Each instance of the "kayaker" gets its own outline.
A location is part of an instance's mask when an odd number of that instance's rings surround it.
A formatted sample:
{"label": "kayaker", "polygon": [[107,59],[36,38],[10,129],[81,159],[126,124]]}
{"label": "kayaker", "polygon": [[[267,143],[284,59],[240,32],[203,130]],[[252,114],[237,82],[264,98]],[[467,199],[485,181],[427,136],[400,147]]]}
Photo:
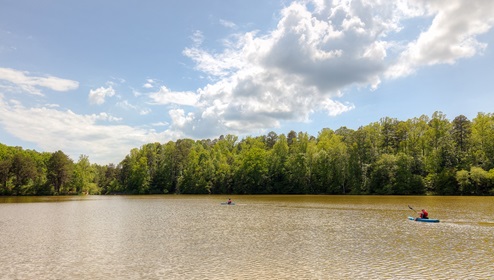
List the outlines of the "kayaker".
{"label": "kayaker", "polygon": [[233,201],[229,198],[227,202],[227,203],[229,206],[232,202]]}
{"label": "kayaker", "polygon": [[422,209],[420,213],[419,211],[419,217],[423,219],[429,219],[428,214],[428,212],[424,209]]}

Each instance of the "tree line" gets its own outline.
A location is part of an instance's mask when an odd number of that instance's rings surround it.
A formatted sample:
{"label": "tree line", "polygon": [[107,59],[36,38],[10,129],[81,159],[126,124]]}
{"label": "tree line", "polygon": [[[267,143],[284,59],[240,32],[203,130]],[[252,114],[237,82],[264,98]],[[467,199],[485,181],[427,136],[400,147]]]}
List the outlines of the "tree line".
{"label": "tree line", "polygon": [[303,132],[290,131],[287,135],[270,132],[266,135],[240,139],[232,134],[213,139],[202,140],[182,139],[165,143],[150,143],[134,149],[117,165],[112,164],[106,165],[91,164],[88,157],[82,154],[76,163],[61,151],[52,153],[29,150],[0,144],[0,195],[112,194],[318,194],[443,195],[494,195],[494,114],[480,113],[471,121],[463,115],[457,116],[450,122],[442,112],[434,112],[431,117],[424,115],[403,121],[388,117],[354,130],[343,127],[336,130],[324,128],[315,137]]}

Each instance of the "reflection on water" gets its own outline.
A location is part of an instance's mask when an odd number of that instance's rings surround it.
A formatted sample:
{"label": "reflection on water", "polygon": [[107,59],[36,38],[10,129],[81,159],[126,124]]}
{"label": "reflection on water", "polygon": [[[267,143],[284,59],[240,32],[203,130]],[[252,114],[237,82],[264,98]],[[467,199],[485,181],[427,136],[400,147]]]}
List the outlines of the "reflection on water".
{"label": "reflection on water", "polygon": [[[494,278],[494,197],[401,197],[355,196],[234,196],[235,206],[220,205],[226,198],[218,196],[171,196],[100,196],[72,197],[0,198],[0,279],[254,279],[466,279],[485,279]],[[431,217],[441,219],[441,223],[433,224],[408,221],[406,216],[415,215],[406,205],[428,209]]]}

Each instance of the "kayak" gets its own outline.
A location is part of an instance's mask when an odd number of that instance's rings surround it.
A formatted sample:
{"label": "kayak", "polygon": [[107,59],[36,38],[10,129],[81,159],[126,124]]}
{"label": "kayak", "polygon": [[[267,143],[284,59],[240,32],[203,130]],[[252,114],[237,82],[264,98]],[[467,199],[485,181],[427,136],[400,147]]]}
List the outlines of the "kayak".
{"label": "kayak", "polygon": [[411,220],[419,222],[437,223],[439,222],[439,219],[426,219],[418,218],[410,217],[409,215],[408,219]]}
{"label": "kayak", "polygon": [[229,204],[226,202],[222,202],[221,205],[231,205],[229,206],[234,205],[236,204],[233,202]]}

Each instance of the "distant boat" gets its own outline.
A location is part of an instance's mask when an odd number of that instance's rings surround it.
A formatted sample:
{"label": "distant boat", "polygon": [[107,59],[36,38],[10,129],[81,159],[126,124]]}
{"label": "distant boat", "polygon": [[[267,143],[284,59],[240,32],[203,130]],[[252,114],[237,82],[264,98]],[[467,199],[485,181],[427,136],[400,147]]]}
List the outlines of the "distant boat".
{"label": "distant boat", "polygon": [[229,205],[228,202],[222,202],[221,205],[227,205],[232,206],[236,204],[233,202],[232,201]]}

